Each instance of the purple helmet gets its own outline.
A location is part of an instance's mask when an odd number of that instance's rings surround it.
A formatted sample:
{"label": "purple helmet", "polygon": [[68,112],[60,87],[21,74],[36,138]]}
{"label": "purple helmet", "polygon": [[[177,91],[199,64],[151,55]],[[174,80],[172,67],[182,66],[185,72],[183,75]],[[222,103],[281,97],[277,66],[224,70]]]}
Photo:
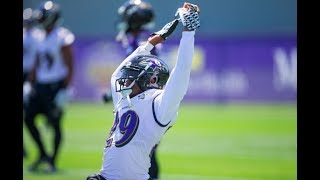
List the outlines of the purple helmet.
{"label": "purple helmet", "polygon": [[[152,55],[139,55],[132,58],[127,64],[122,67],[120,77],[116,81],[116,91],[119,92],[126,89],[125,84],[126,80],[135,81],[143,92],[149,89],[163,89],[169,77],[169,68],[167,64],[156,56]],[[150,83],[150,79],[154,79],[156,83]]]}

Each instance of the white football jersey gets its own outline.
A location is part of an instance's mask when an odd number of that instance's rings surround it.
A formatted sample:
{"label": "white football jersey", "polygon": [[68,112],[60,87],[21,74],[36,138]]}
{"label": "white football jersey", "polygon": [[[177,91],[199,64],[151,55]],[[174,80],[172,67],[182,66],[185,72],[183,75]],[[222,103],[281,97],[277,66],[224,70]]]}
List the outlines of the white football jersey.
{"label": "white football jersey", "polygon": [[68,72],[68,70],[64,62],[61,52],[61,47],[72,44],[74,42],[75,38],[74,34],[68,29],[64,27],[57,27],[51,31],[40,44],[38,50],[39,58],[39,66],[36,71],[36,80],[41,83],[46,83],[55,82],[61,80],[65,78]]}
{"label": "white football jersey", "polygon": [[38,28],[35,27],[28,30],[25,28],[23,28],[23,72],[26,73],[30,72],[33,67],[34,63],[35,63],[36,55],[37,48],[40,42],[44,39],[45,35],[44,31]]}
{"label": "white football jersey", "polygon": [[127,99],[123,98],[121,94],[115,91],[115,83],[121,69],[126,62],[130,60],[132,56],[144,54],[149,55],[153,47],[150,43],[140,46],[128,57],[123,61],[114,73],[111,79],[112,96],[113,98],[115,119],[104,149],[103,163],[99,174],[109,180],[147,180],[149,177],[148,170],[151,165],[150,162],[151,152],[153,148],[160,140],[165,133],[175,122],[177,118],[180,103],[186,93],[190,76],[194,47],[194,31],[183,31],[180,43],[177,63],[175,67],[172,71],[165,87],[163,90],[151,89],[137,95],[130,99],[131,103],[134,107],[130,108]]}
{"label": "white football jersey", "polygon": [[148,179],[148,170],[150,166],[150,154],[152,149],[160,140],[163,135],[170,126],[169,124],[163,127],[158,124],[152,108],[154,99],[162,90],[149,90],[132,98],[131,101],[134,106],[131,110],[128,105],[128,101],[124,100],[120,102],[119,109],[115,113],[115,118],[113,126],[111,130],[109,139],[107,141],[104,153],[104,163],[102,169],[107,169],[108,171],[103,175],[109,179]]}

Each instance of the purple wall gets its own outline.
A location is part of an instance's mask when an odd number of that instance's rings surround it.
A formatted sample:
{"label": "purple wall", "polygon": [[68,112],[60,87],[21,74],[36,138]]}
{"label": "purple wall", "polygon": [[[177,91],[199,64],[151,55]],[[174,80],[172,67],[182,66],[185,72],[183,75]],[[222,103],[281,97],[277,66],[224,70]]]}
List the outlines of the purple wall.
{"label": "purple wall", "polygon": [[[184,99],[187,101],[215,102],[236,101],[269,101],[273,102],[290,101],[295,102],[297,93],[297,48],[296,37],[289,38],[246,38],[226,39],[201,39],[196,38],[195,45],[195,53],[193,63],[193,68],[187,94]],[[78,101],[100,101],[102,92],[110,85],[110,77],[112,73],[119,64],[125,58],[124,51],[120,45],[115,43],[113,39],[82,39],[78,38],[75,45],[75,66],[76,64],[75,77],[73,83],[75,92],[74,96],[74,100]],[[164,43],[160,51],[162,59],[166,60],[172,69],[175,62],[179,40],[175,39]]]}

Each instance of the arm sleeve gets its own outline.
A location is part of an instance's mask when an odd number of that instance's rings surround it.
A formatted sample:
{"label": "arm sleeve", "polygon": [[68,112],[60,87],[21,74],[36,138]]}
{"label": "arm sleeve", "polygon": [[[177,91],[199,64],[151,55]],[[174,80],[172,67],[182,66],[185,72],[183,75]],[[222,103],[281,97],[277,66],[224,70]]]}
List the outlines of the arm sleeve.
{"label": "arm sleeve", "polygon": [[121,68],[129,61],[130,61],[132,57],[139,55],[148,55],[152,54],[150,52],[154,47],[153,45],[148,42],[144,43],[146,44],[140,46],[125,59],[117,68],[114,72],[111,77],[111,89],[113,101],[114,106],[116,106],[117,103],[121,97],[121,94],[116,92],[116,79],[119,77]]}
{"label": "arm sleeve", "polygon": [[162,125],[169,124],[172,119],[177,115],[178,109],[183,98],[187,91],[190,75],[194,50],[194,37],[195,31],[183,31],[178,51],[178,55],[176,64],[171,73],[163,92],[155,99],[155,109],[158,120]]}

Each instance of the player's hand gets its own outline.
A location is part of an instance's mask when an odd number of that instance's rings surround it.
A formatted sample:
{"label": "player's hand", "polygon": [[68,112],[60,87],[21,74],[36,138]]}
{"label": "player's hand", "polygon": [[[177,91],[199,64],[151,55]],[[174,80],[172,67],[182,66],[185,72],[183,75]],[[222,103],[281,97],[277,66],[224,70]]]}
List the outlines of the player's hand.
{"label": "player's hand", "polygon": [[[160,30],[151,34],[151,36],[158,35],[164,40],[165,40],[173,33],[176,28],[176,27],[179,22],[179,20],[177,19],[174,20],[168,23]],[[150,37],[149,40],[150,42]]]}
{"label": "player's hand", "polygon": [[29,102],[30,97],[33,90],[32,84],[31,83],[27,81],[27,83],[26,81],[23,85],[23,104],[28,104]]}
{"label": "player's hand", "polygon": [[67,103],[68,102],[70,101],[71,97],[71,93],[72,93],[70,88],[63,88],[59,90],[54,99],[54,101],[55,105],[61,108],[63,108]]}
{"label": "player's hand", "polygon": [[110,90],[108,89],[104,94],[103,92],[102,99],[104,103],[107,103],[112,100],[112,94]]}
{"label": "player's hand", "polygon": [[194,4],[188,3],[184,3],[183,7],[178,9],[176,13],[176,16],[179,16],[179,20],[181,21],[183,25],[185,30],[189,31],[193,31],[199,28],[200,26],[200,20],[199,16],[200,10],[198,6]]}

